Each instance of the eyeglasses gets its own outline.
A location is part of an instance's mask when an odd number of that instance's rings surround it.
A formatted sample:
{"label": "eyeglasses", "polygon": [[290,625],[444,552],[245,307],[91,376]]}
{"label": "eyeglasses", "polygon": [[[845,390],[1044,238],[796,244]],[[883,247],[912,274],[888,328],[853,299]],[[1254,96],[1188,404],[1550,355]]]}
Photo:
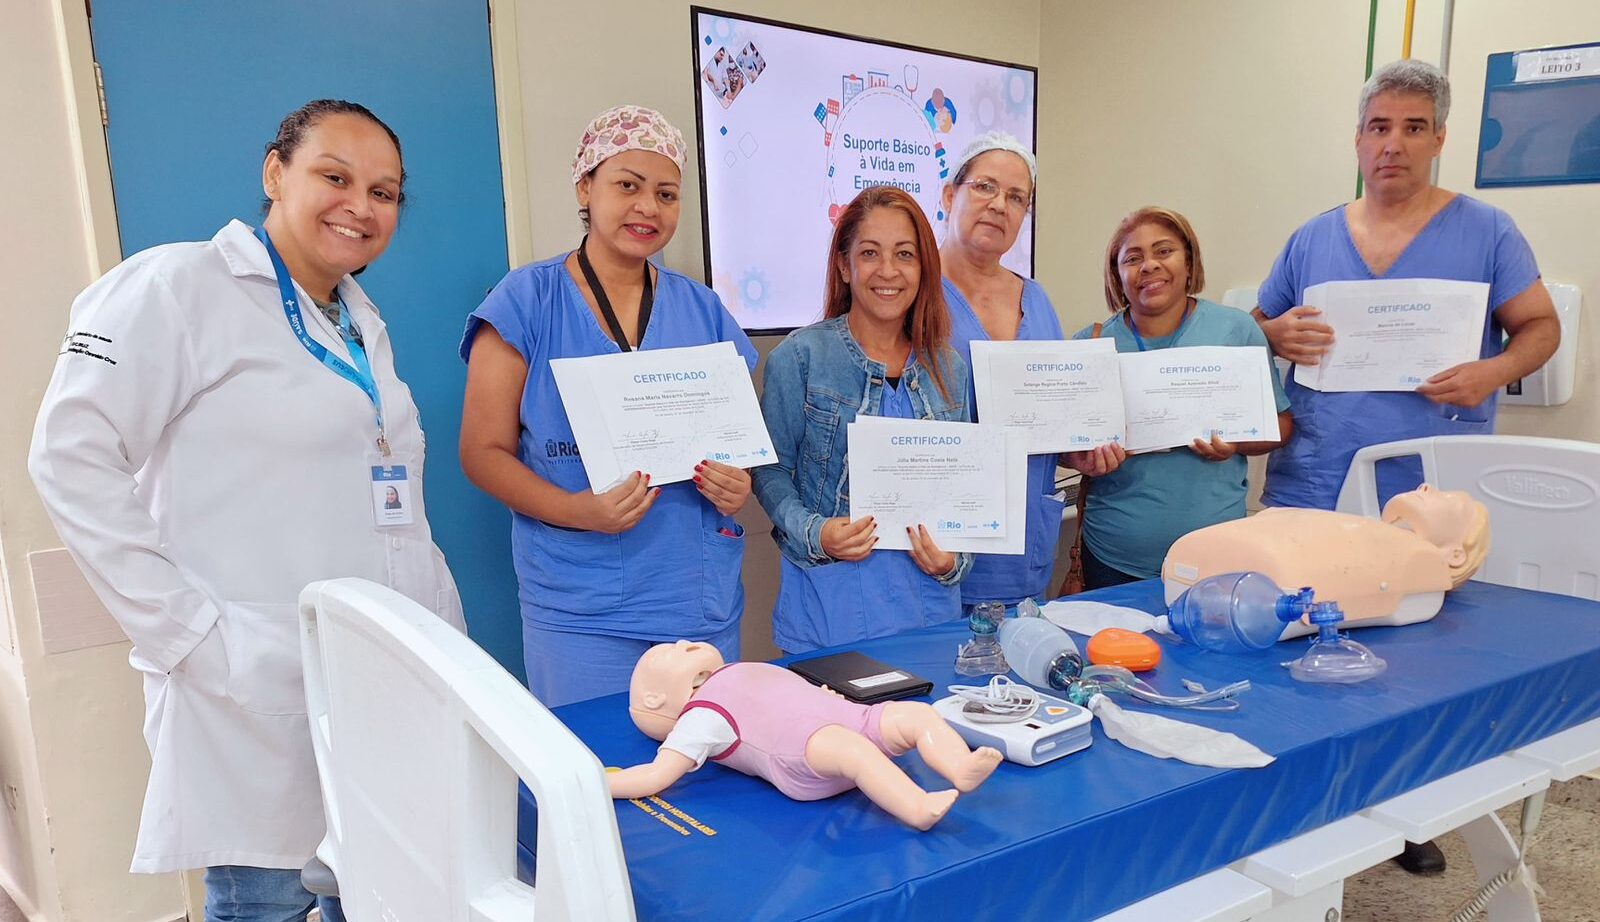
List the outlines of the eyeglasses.
{"label": "eyeglasses", "polygon": [[[990,201],[1000,194],[1001,190],[997,184],[987,179],[981,179],[957,183],[969,187],[974,195],[981,200]],[[1005,192],[1005,199],[1007,207],[1025,211],[1031,203],[1030,198],[1019,189],[1012,189]]]}

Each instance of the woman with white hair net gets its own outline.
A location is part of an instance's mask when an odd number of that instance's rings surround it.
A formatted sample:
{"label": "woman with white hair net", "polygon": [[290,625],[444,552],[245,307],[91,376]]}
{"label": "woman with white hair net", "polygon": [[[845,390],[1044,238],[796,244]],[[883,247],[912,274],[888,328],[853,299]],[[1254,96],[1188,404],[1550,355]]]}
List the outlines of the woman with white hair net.
{"label": "woman with white hair net", "polygon": [[[992,132],[975,138],[958,157],[942,198],[948,226],[940,249],[944,292],[952,320],[951,344],[970,366],[972,341],[1059,340],[1064,336],[1058,318],[1044,288],[1000,265],[1001,257],[1013,247],[1034,200],[1037,172],[1034,154],[1010,133]],[[1041,454],[1029,457],[1025,551],[1022,555],[978,555],[962,586],[962,602],[967,605],[992,599],[1014,604],[1024,598],[1044,598],[1057,550],[1063,503],[1054,497],[1057,456]],[[1117,445],[1066,456],[1069,464],[1089,474],[1102,474],[1120,464],[1123,450]],[[968,404],[975,407],[975,397],[969,382]]]}

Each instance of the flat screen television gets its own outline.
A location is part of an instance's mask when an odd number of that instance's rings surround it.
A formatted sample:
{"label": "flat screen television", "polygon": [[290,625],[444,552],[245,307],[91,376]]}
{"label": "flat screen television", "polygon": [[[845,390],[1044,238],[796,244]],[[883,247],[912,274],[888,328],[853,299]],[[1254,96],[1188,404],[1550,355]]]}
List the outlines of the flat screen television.
{"label": "flat screen television", "polygon": [[[946,227],[940,198],[960,153],[975,136],[994,130],[1008,131],[1032,150],[1036,141],[1036,68],[805,27],[692,6],[698,146],[707,281],[748,333],[783,333],[821,318],[828,247],[836,214],[865,187],[893,183],[917,199],[941,241]],[[1003,264],[1027,278],[1033,275],[1033,217],[1030,213]]]}

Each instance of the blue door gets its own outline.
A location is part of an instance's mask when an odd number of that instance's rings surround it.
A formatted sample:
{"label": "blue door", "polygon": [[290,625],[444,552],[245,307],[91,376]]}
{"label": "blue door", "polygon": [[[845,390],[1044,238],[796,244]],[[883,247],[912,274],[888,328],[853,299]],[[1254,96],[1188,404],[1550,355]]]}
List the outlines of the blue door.
{"label": "blue door", "polygon": [[523,674],[518,608],[508,546],[509,518],[505,508],[467,483],[456,458],[465,371],[455,351],[467,315],[507,270],[507,247],[486,3],[437,0],[396,4],[389,0],[151,3],[146,0],[93,0],[91,28],[105,83],[110,160],[124,256],[166,242],[208,239],[232,217],[256,226],[262,217],[261,161],[282,116],[312,98],[344,98],[367,105],[399,134],[408,175],[408,202],[390,250],[361,279],[391,330],[400,373],[414,392],[430,442],[427,501],[433,530],[460,585],[472,636],[515,674]]}

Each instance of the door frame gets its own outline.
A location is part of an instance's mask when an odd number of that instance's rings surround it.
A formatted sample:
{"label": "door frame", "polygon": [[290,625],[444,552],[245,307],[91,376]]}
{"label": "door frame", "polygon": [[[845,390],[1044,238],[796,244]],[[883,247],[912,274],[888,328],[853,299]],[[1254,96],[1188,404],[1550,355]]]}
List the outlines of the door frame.
{"label": "door frame", "polygon": [[534,261],[532,212],[527,167],[527,151],[517,26],[518,0],[487,0],[490,31],[493,81],[501,161],[508,262],[508,270]]}
{"label": "door frame", "polygon": [[54,0],[51,4],[56,23],[56,36],[67,96],[66,113],[74,151],[73,163],[88,246],[89,276],[96,279],[122,260],[112,187],[107,138],[102,117],[97,64],[94,57],[89,22],[88,0]]}

